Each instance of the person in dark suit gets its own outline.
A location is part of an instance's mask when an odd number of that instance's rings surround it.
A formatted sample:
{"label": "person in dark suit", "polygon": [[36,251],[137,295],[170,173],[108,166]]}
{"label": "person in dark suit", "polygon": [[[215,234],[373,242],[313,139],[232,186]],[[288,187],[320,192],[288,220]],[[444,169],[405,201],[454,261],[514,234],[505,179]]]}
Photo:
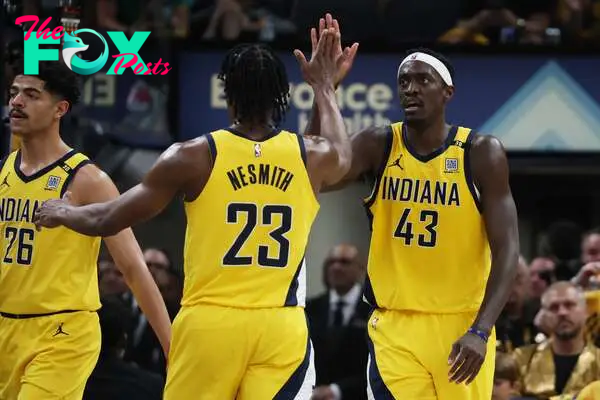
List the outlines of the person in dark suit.
{"label": "person in dark suit", "polygon": [[366,338],[367,324],[370,308],[362,299],[362,281],[364,277],[364,266],[360,260],[357,248],[351,245],[342,244],[333,248],[324,263],[324,281],[329,291],[307,302],[306,310],[309,321],[309,329],[315,352],[316,386],[313,395],[313,400],[367,400],[366,370],[368,355]]}
{"label": "person in dark suit", "polygon": [[99,311],[102,339],[101,351],[98,362],[86,385],[83,400],[158,400],[162,399],[164,380],[160,375],[146,371],[134,365],[123,360],[131,316],[131,311],[123,303],[121,298],[116,296],[102,298],[102,307]]}
{"label": "person in dark suit", "polygon": [[[125,360],[134,362],[142,368],[159,374],[166,377],[166,360],[160,346],[159,341],[144,315],[139,310],[134,315],[134,322],[129,337]],[[164,299],[171,321],[175,318],[179,310],[182,291],[183,280],[173,264],[172,259],[166,249],[148,248],[144,250],[144,259]]]}

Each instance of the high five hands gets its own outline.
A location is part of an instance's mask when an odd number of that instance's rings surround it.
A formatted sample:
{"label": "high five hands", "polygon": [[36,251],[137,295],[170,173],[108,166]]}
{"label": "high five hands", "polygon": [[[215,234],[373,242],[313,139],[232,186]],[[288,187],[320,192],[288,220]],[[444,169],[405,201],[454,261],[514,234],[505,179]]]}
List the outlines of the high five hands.
{"label": "high five hands", "polygon": [[[351,69],[358,50],[359,44],[355,42],[352,46],[342,49],[341,42],[341,33],[338,21],[331,16],[328,12],[325,17],[320,19],[318,28],[311,28],[310,34],[312,50],[311,61],[318,55],[319,49],[319,44],[324,37],[325,33],[328,35],[334,35],[334,40],[333,47],[328,48],[335,63],[335,72],[333,78],[335,88],[339,85]],[[303,53],[299,50],[295,50],[294,53],[300,64],[305,79],[307,79],[304,68],[306,59]]]}

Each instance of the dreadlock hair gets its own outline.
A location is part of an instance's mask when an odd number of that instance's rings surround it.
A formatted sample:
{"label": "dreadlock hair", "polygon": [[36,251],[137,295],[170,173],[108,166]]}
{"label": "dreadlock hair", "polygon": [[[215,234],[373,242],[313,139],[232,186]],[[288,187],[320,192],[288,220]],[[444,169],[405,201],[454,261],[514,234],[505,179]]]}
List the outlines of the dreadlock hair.
{"label": "dreadlock hair", "polygon": [[[66,100],[69,104],[69,110],[79,102],[81,96],[80,87],[80,79],[79,75],[72,71],[62,61],[41,61],[39,64],[39,72],[35,76],[44,82],[44,90],[57,97],[61,100]],[[21,62],[20,68],[17,69],[18,73],[24,75],[24,67]]]}
{"label": "dreadlock hair", "polygon": [[[284,64],[279,58],[268,46],[261,44],[241,44],[229,51],[222,64],[218,78],[224,82],[224,89],[227,102],[234,109],[234,118],[241,123],[261,124],[268,123],[279,125],[285,117],[289,102],[289,84]],[[270,121],[268,115],[269,111],[271,113]]]}
{"label": "dreadlock hair", "polygon": [[443,55],[437,52],[427,48],[421,47],[420,48],[416,48],[408,50],[406,54],[409,55],[416,52],[427,54],[434,57],[444,64],[444,65],[448,70],[450,74],[452,81],[455,81],[455,70],[450,60]]}

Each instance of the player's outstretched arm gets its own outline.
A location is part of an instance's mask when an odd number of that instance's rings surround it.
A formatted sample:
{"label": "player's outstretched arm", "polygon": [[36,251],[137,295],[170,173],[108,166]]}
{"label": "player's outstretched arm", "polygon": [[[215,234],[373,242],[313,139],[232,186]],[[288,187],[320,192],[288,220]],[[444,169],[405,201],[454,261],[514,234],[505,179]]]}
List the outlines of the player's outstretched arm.
{"label": "player's outstretched arm", "polygon": [[[338,87],[351,69],[359,47],[359,43],[354,43],[351,47],[346,47],[342,51],[341,40],[334,50],[335,54],[337,70],[335,75],[334,88]],[[341,31],[338,21],[331,14],[327,13],[324,18],[320,18],[319,22],[319,26],[310,30],[310,36],[312,48],[312,54],[316,53],[319,38],[321,37],[325,29],[333,29],[335,33],[340,34],[341,38]],[[311,116],[305,130],[305,135],[319,136],[321,132],[320,115],[317,101],[313,101],[313,106]]]}
{"label": "player's outstretched arm", "polygon": [[208,161],[208,146],[204,137],[190,142],[174,144],[160,156],[156,163],[146,175],[142,182],[121,195],[109,201],[81,206],[70,204],[69,199],[63,200],[51,200],[44,203],[36,212],[34,216],[34,222],[38,228],[43,227],[54,227],[62,225],[83,234],[91,236],[112,236],[124,229],[151,218],[163,210],[176,195],[185,189],[185,185],[192,180]]}
{"label": "player's outstretched arm", "polygon": [[[168,353],[171,336],[171,324],[165,304],[160,292],[144,260],[142,252],[131,229],[126,229],[113,236],[105,238],[105,242],[117,266],[122,273],[127,284],[131,289],[140,307],[156,334],[166,357]],[[71,198],[71,203],[84,205],[114,200],[119,197],[119,192],[107,174],[91,164],[82,168],[77,174],[70,188]]]}
{"label": "player's outstretched arm", "polygon": [[[316,51],[308,62],[302,52],[295,49],[294,53],[300,65],[304,78],[313,88],[315,95],[315,100],[320,107],[321,113],[320,125],[323,140],[309,142],[307,149],[309,156],[309,169],[319,171],[316,185],[319,189],[323,185],[331,185],[342,179],[350,169],[352,150],[349,138],[346,129],[336,98],[334,88],[334,76],[336,72],[335,49],[339,44],[340,35],[332,29],[326,29],[319,39]],[[314,174],[311,174],[310,178],[314,180]]]}
{"label": "player's outstretched arm", "polygon": [[478,136],[473,140],[470,160],[476,184],[479,190],[483,215],[492,256],[491,271],[488,279],[483,301],[472,327],[459,339],[453,344],[448,360],[451,365],[449,373],[450,381],[469,384],[475,379],[486,357],[488,338],[508,298],[516,274],[519,255],[519,242],[517,212],[509,184],[509,169],[505,152],[499,140],[490,136]]}

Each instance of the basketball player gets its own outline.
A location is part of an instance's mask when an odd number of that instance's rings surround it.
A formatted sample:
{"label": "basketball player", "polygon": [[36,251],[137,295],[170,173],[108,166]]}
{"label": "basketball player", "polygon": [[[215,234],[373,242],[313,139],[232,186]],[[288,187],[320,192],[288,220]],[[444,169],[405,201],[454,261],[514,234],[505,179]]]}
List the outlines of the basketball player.
{"label": "basketball player", "polygon": [[277,128],[287,110],[289,86],[284,65],[272,51],[261,45],[242,45],[231,50],[224,60],[220,74],[233,124],[229,127],[171,147],[162,155],[140,184],[113,201],[85,207],[73,207],[62,201],[49,202],[36,214],[36,223],[50,227],[61,224],[88,235],[107,235],[156,215],[178,194],[183,194],[188,225],[185,242],[185,278],[182,308],[175,320],[165,395],[166,400],[197,399],[309,399],[315,380],[312,351],[304,312],[305,290],[305,267],[304,254],[310,229],[319,207],[316,196],[322,186],[335,184],[349,171],[351,148],[333,88],[333,75],[336,69],[334,51],[339,45],[339,36],[330,31],[323,32],[309,63],[299,51],[295,52],[306,80],[313,87],[321,112],[322,138],[304,137]]}
{"label": "basketball player", "polygon": [[[495,342],[493,327],[507,299],[515,275],[519,252],[516,208],[509,188],[507,159],[502,145],[496,138],[445,122],[445,108],[454,93],[454,75],[452,66],[444,57],[427,50],[412,51],[399,65],[397,79],[399,96],[405,117],[404,121],[379,128],[369,128],[352,136],[353,157],[351,170],[337,188],[373,173],[376,177],[374,188],[366,203],[372,231],[364,298],[376,308],[369,321],[370,360],[368,368],[369,398],[382,399],[455,400],[490,399],[493,385]],[[321,111],[317,103],[312,121],[306,133],[319,134],[318,117]],[[339,32],[339,25],[329,15],[319,23],[321,29],[333,28]],[[339,62],[336,84],[340,82],[351,66],[351,62]],[[339,46],[335,54],[343,55]],[[313,31],[313,44],[317,36]]]}
{"label": "basketball player", "polygon": [[[20,139],[20,148],[3,159],[0,166],[0,229],[2,234],[0,261],[0,400],[81,399],[86,382],[96,364],[100,349],[100,328],[96,312],[100,307],[97,272],[97,262],[100,240],[79,234],[66,228],[36,231],[33,221],[35,210],[47,199],[58,199],[69,189],[74,205],[109,200],[118,196],[117,190],[107,175],[91,164],[87,157],[70,148],[61,140],[59,128],[61,119],[78,100],[80,95],[77,76],[61,62],[40,62],[38,75],[17,75],[10,88],[9,112],[11,132]],[[170,323],[164,303],[148,269],[132,232],[128,229],[106,238],[106,244],[145,314],[155,330],[164,350],[168,351],[170,336]]]}

